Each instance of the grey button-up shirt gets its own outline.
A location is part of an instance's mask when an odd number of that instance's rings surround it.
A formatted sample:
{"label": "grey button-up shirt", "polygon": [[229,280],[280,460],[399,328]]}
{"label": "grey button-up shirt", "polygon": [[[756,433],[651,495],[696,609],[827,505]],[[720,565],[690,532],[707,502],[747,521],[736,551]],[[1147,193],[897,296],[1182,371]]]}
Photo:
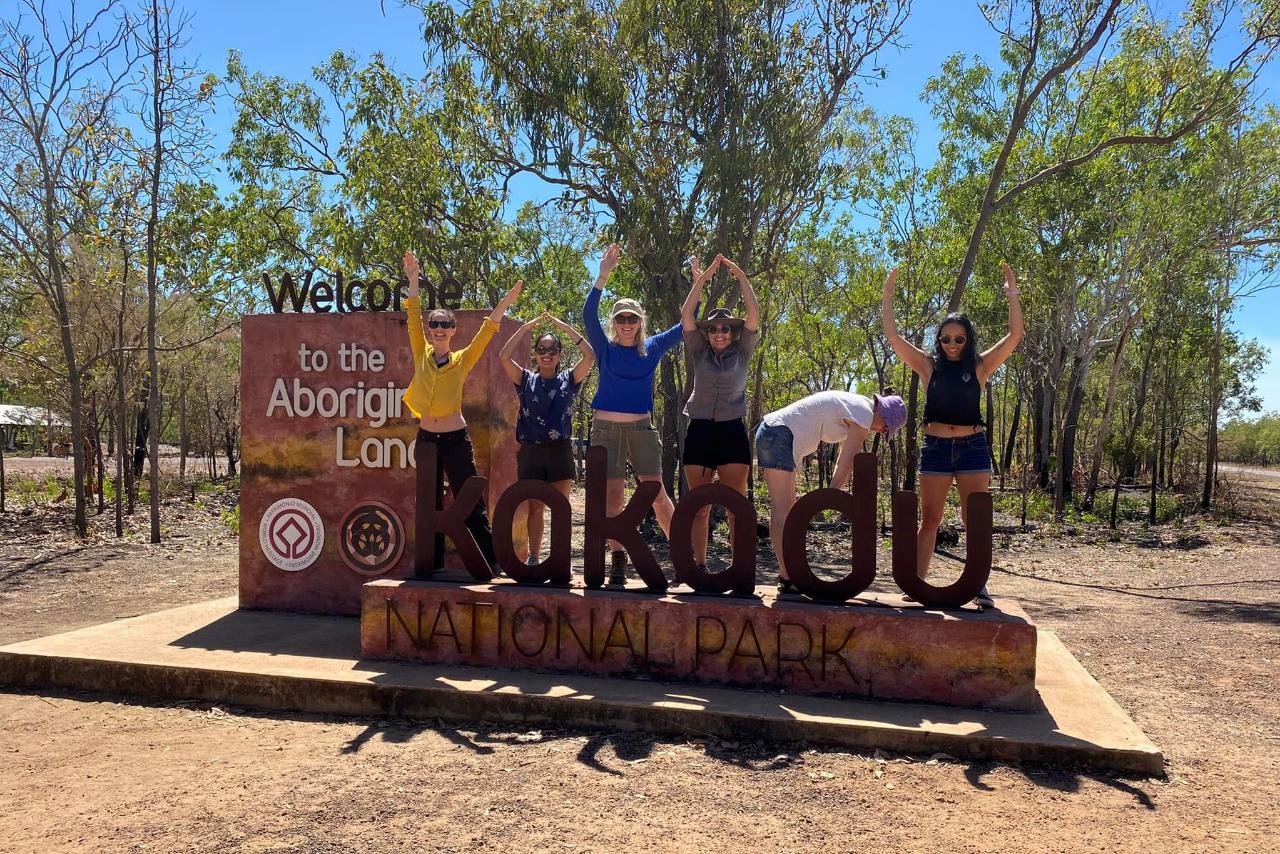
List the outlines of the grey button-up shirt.
{"label": "grey button-up shirt", "polygon": [[685,352],[693,370],[693,391],[683,411],[692,419],[726,421],[746,417],[745,391],[750,360],[759,338],[759,331],[750,331],[744,328],[736,341],[720,355],[714,353],[700,329],[683,332]]}

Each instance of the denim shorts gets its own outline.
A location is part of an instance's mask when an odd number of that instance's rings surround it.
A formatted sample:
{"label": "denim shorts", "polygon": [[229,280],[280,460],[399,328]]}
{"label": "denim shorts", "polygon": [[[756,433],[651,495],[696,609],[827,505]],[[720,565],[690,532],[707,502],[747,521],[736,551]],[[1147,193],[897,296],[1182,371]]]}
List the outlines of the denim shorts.
{"label": "denim shorts", "polygon": [[791,472],[796,470],[793,452],[794,435],[787,426],[772,426],[762,422],[758,427],[755,437],[757,459],[761,468],[768,468]]}
{"label": "denim shorts", "polygon": [[980,432],[969,436],[954,438],[945,438],[926,435],[920,453],[918,470],[921,475],[953,475],[991,473],[991,458],[986,433]]}

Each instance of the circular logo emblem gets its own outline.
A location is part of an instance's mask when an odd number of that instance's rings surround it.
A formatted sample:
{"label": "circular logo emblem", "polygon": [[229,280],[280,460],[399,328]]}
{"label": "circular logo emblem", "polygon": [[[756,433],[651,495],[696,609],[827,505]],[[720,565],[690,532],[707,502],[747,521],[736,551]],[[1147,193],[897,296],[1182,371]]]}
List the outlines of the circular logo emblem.
{"label": "circular logo emblem", "polygon": [[273,565],[286,571],[298,571],[310,566],[320,554],[324,543],[324,529],[322,520],[314,507],[304,500],[293,498],[284,498],[273,503],[264,513],[260,523],[260,545],[264,554]]}
{"label": "circular logo emblem", "polygon": [[404,528],[398,515],[388,506],[378,501],[366,501],[348,512],[341,524],[338,547],[341,557],[348,567],[364,575],[379,575],[391,569],[399,560],[403,553],[405,542]]}

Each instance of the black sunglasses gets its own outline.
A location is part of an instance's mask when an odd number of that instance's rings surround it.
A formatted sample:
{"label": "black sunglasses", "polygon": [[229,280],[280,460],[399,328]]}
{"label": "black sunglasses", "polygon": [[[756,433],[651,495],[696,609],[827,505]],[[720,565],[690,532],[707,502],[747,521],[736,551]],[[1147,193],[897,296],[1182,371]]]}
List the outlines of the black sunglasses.
{"label": "black sunglasses", "polygon": [[961,345],[965,344],[968,338],[964,335],[948,336],[950,335],[940,335],[939,338],[940,343],[944,344],[950,344],[954,339],[954,343]]}
{"label": "black sunglasses", "polygon": [[535,347],[534,352],[538,355],[546,355],[561,353],[561,348],[557,346],[552,346],[550,347]]}
{"label": "black sunglasses", "polygon": [[638,315],[632,314],[618,314],[620,315],[615,315],[614,320],[620,324],[631,325],[638,323],[640,319]]}
{"label": "black sunglasses", "polygon": [[727,334],[733,332],[733,327],[728,324],[722,325],[708,325],[703,328],[710,334],[722,333]]}
{"label": "black sunglasses", "polygon": [[428,320],[428,327],[435,329],[438,328],[451,328],[455,326],[455,322],[452,320],[433,320]]}

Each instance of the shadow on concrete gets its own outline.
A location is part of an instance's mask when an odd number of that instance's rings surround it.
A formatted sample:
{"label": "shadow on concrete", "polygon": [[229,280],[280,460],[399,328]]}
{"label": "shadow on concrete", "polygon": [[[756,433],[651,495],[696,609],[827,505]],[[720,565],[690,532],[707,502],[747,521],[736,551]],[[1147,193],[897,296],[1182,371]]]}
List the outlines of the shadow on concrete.
{"label": "shadow on concrete", "polygon": [[[258,611],[246,609],[239,609],[215,620],[171,642],[171,646],[187,649],[213,650],[336,659],[350,659],[359,657],[359,619],[355,617]],[[272,613],[272,620],[263,621],[262,614]]]}

